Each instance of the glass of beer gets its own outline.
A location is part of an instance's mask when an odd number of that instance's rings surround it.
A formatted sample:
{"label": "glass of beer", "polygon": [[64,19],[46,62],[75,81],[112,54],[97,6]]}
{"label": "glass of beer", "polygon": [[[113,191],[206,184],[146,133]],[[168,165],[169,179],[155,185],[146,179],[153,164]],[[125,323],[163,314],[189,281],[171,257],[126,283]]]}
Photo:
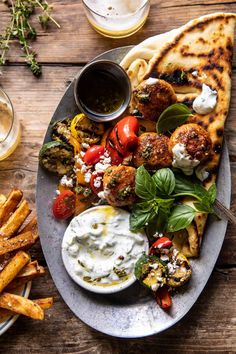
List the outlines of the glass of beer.
{"label": "glass of beer", "polygon": [[150,0],[81,0],[84,6],[85,12],[89,22],[96,31],[103,35],[107,37],[116,38],[120,38],[127,37],[133,34],[139,30],[145,23],[149,13],[150,7]]}
{"label": "glass of beer", "polygon": [[20,124],[16,117],[15,118],[13,107],[11,102],[9,98],[5,92],[0,89],[0,161],[8,157],[16,148],[20,141],[21,133]]}

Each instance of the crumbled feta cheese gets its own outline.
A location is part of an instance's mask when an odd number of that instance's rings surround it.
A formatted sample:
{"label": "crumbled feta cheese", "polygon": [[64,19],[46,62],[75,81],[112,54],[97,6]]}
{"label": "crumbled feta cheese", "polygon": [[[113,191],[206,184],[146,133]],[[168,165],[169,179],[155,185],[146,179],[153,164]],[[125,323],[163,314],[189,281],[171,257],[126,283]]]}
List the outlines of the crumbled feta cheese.
{"label": "crumbled feta cheese", "polygon": [[104,179],[100,176],[98,176],[94,179],[93,184],[95,188],[100,188],[102,183],[102,179]]}
{"label": "crumbled feta cheese", "polygon": [[160,259],[165,262],[165,261],[169,261],[169,257],[166,255],[164,254],[160,256]]}
{"label": "crumbled feta cheese", "polygon": [[100,162],[98,162],[95,166],[95,171],[98,172],[103,172],[108,168],[110,167],[110,164],[104,164]]}
{"label": "crumbled feta cheese", "polygon": [[163,233],[156,232],[153,236],[155,238],[159,238],[163,237]]}
{"label": "crumbled feta cheese", "polygon": [[192,76],[197,77],[198,75],[198,71],[196,70],[192,72]]}
{"label": "crumbled feta cheese", "polygon": [[87,149],[91,146],[90,145],[86,143],[82,142],[81,144],[82,148]]}
{"label": "crumbled feta cheese", "polygon": [[60,195],[60,192],[57,188],[56,193],[56,195]]}
{"label": "crumbled feta cheese", "polygon": [[157,291],[159,287],[159,284],[155,283],[157,284],[152,284],[151,287],[152,291]]}
{"label": "crumbled feta cheese", "polygon": [[84,151],[81,151],[80,154],[81,157],[84,157],[85,153]]}
{"label": "crumbled feta cheese", "polygon": [[61,185],[69,187],[73,187],[73,179],[68,177],[65,175],[61,178],[60,183]]}
{"label": "crumbled feta cheese", "polygon": [[84,175],[84,179],[86,183],[89,183],[92,175],[91,172],[86,172]]}
{"label": "crumbled feta cheese", "polygon": [[150,268],[153,268],[154,270],[158,269],[158,264],[156,263],[152,264],[150,264]]}

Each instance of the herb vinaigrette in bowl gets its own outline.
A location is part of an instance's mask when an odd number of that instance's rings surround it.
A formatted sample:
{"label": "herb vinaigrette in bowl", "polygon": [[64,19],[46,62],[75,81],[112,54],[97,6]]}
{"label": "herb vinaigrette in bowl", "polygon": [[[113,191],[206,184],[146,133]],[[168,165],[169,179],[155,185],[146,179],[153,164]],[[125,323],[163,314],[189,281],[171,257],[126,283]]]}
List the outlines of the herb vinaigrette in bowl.
{"label": "herb vinaigrette in bowl", "polygon": [[[105,71],[101,71],[93,70],[88,72],[81,80],[81,85],[78,89],[78,94],[86,107],[88,107],[90,111],[95,112],[101,114],[108,114],[112,113],[116,111],[120,108],[123,103],[125,99],[124,92],[121,87],[119,80],[113,75]],[[96,80],[93,79],[96,78]]]}

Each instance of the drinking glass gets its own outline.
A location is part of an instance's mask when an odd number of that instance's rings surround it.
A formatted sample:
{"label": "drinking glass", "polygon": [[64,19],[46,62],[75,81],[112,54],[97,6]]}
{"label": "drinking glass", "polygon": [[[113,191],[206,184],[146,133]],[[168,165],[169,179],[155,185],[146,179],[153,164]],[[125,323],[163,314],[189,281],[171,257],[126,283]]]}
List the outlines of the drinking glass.
{"label": "drinking glass", "polygon": [[13,153],[20,141],[21,135],[21,131],[20,124],[16,117],[15,118],[13,107],[9,97],[4,91],[0,89],[0,161],[3,160]]}
{"label": "drinking glass", "polygon": [[149,13],[150,7],[150,0],[82,0],[87,18],[89,22],[96,31],[103,35],[107,37],[116,38],[120,38],[127,37],[133,34],[139,30],[145,23]]}

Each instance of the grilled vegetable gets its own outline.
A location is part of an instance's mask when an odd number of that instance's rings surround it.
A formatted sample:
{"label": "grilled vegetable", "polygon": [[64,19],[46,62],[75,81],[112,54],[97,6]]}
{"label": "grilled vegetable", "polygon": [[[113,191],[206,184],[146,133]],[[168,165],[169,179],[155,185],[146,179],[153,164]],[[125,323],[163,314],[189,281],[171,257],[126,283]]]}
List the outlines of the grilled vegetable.
{"label": "grilled vegetable", "polygon": [[167,283],[166,282],[166,269],[165,267],[156,256],[152,255],[146,256],[147,255],[142,255],[136,263],[135,268],[135,275],[137,279],[141,282],[141,284],[149,288],[154,291],[155,291],[160,287],[158,286],[162,286]]}
{"label": "grilled vegetable", "polygon": [[94,145],[88,149],[85,154],[83,159],[86,164],[89,165],[94,165],[98,162],[99,162],[101,156],[104,155],[105,150],[103,146],[101,145]]}
{"label": "grilled vegetable", "polygon": [[39,161],[42,167],[46,169],[51,172],[57,173],[60,175],[64,175],[72,171],[73,169],[74,163],[73,152],[70,146],[62,142],[58,141],[53,141],[43,145],[40,151],[39,156]]}
{"label": "grilled vegetable", "polygon": [[66,190],[60,194],[54,201],[53,206],[53,214],[55,218],[63,220],[63,219],[67,219],[73,215],[75,211],[76,203],[76,198],[75,193],[69,190]]}
{"label": "grilled vegetable", "polygon": [[92,121],[83,114],[77,114],[73,119],[71,123],[71,133],[74,138],[78,139],[78,141],[82,143],[82,142],[90,145],[98,143],[101,139],[102,136],[104,132],[104,127],[103,123],[99,123],[95,122]]}
{"label": "grilled vegetable", "polygon": [[187,258],[181,253],[179,252],[176,257],[174,261],[175,265],[172,270],[172,268],[168,268],[169,270],[168,274],[167,283],[170,287],[174,287],[174,288],[182,286],[182,285],[188,281],[192,273],[191,267],[189,262]]}
{"label": "grilled vegetable", "polygon": [[54,123],[52,127],[52,135],[51,133],[52,140],[57,141],[61,141],[65,143],[70,144],[70,140],[71,134],[70,128],[72,119],[70,118],[65,118],[61,120]]}
{"label": "grilled vegetable", "polygon": [[172,305],[172,301],[171,296],[168,290],[168,287],[166,286],[162,286],[164,287],[159,288],[155,294],[156,298],[156,300],[158,304],[161,308],[166,309],[170,308]]}

